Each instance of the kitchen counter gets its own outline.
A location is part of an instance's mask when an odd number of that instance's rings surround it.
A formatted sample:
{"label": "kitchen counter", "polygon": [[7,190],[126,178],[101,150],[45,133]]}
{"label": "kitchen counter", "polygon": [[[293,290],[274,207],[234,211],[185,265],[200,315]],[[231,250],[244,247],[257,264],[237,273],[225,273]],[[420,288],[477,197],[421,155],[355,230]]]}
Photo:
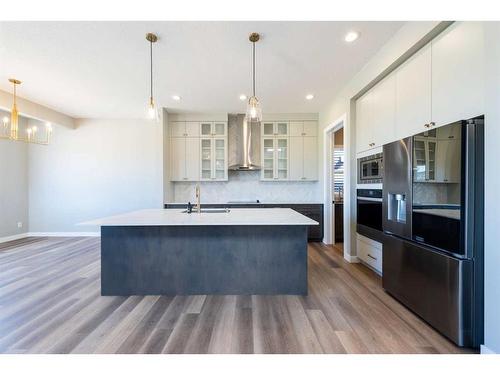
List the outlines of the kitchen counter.
{"label": "kitchen counter", "polygon": [[236,208],[231,208],[229,212],[205,213],[196,213],[193,208],[193,213],[189,214],[185,213],[183,209],[174,208],[176,209],[149,209],[136,211],[124,214],[94,220],[83,223],[80,225],[115,226],[223,226],[245,225],[249,226],[256,225],[318,225],[318,222],[311,219],[289,208],[259,208],[255,209],[249,208],[244,209]]}
{"label": "kitchen counter", "polygon": [[183,208],[167,209],[147,209],[90,221],[81,225],[97,225],[101,227],[101,294],[126,296],[135,295],[205,295],[209,294],[228,295],[307,295],[307,235],[308,227],[317,225],[317,222],[289,208],[231,208],[229,212],[185,213]]}

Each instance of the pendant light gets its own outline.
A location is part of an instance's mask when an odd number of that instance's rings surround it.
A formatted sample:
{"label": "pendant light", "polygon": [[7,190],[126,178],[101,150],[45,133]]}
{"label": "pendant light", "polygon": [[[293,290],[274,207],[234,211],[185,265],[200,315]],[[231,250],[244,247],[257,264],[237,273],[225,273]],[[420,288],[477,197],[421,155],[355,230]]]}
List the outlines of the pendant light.
{"label": "pendant light", "polygon": [[25,129],[25,135],[21,135],[19,131],[19,114],[17,106],[17,86],[21,84],[21,81],[10,77],[9,82],[13,84],[13,102],[10,119],[6,115],[2,119],[3,127],[0,127],[0,139],[3,139],[15,141],[19,141],[36,144],[47,145],[50,143],[50,139],[52,132],[52,125],[48,122],[46,123],[45,130],[45,136],[43,136],[43,131],[40,132],[38,127],[34,125]]}
{"label": "pendant light", "polygon": [[151,33],[146,34],[146,39],[150,45],[150,95],[147,108],[147,114],[148,118],[152,120],[157,121],[159,118],[158,110],[155,103],[153,95],[153,43],[156,43],[158,39],[157,35]]}
{"label": "pendant light", "polygon": [[253,94],[248,100],[246,115],[246,120],[251,123],[254,122],[261,122],[262,118],[262,113],[259,100],[256,96],[255,83],[255,43],[259,41],[260,37],[259,33],[253,33],[249,35],[249,39],[252,44],[252,84]]}

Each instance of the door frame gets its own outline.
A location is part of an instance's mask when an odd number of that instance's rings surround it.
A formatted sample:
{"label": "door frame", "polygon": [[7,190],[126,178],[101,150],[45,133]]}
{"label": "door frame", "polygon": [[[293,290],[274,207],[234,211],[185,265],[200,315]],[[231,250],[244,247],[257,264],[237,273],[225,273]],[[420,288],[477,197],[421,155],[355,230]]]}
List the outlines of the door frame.
{"label": "door frame", "polygon": [[[333,162],[332,157],[333,146],[332,137],[333,133],[342,128],[344,128],[343,142],[344,144],[344,153],[346,149],[346,135],[347,115],[345,112],[342,116],[324,128],[323,132],[324,146],[323,144],[324,154],[324,169],[323,174],[324,190],[323,188],[324,195],[323,199],[324,211],[324,235],[323,242],[326,244],[334,244],[334,235],[333,202],[333,187],[331,183],[332,179],[332,173]],[[350,189],[349,178],[348,179],[349,173],[347,162],[344,168],[344,173],[345,177],[344,182],[344,192]],[[349,226],[344,225],[344,239],[350,238],[350,230]],[[344,224],[346,221],[346,205],[344,201]]]}

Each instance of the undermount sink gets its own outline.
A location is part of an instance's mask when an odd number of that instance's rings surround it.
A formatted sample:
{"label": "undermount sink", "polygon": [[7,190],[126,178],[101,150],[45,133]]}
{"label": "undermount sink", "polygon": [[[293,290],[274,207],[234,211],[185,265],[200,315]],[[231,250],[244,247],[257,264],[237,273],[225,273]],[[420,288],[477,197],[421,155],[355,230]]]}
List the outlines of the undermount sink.
{"label": "undermount sink", "polygon": [[[226,208],[202,208],[200,212],[203,213],[226,213],[230,212],[230,209]],[[198,213],[196,209],[194,207],[191,213],[195,214]],[[182,213],[188,213],[188,212],[187,208],[186,210],[182,211]]]}

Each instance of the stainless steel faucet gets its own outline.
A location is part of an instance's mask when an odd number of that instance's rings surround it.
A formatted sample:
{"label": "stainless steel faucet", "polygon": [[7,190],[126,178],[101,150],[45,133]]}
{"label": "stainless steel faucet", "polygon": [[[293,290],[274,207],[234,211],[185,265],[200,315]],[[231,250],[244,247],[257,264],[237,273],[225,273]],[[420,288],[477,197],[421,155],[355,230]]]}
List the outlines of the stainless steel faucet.
{"label": "stainless steel faucet", "polygon": [[201,206],[200,202],[201,196],[200,185],[198,184],[197,183],[195,191],[196,197],[196,204],[195,208],[198,213],[201,213]]}

